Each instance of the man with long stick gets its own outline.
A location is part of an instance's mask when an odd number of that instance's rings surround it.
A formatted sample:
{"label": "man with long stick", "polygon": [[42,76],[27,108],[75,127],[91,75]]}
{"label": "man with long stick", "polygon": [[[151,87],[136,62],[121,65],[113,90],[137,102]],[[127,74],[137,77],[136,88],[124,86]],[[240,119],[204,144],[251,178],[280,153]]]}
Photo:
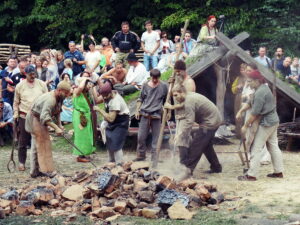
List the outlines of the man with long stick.
{"label": "man with long stick", "polygon": [[58,85],[56,90],[46,93],[38,97],[35,101],[31,109],[28,113],[26,117],[26,122],[25,127],[27,132],[31,133],[32,137],[31,148],[31,162],[30,160],[31,167],[30,174],[32,178],[42,175],[47,175],[51,176],[54,171],[54,164],[52,155],[52,151],[50,137],[48,129],[48,126],[52,127],[57,135],[63,135],[63,128],[61,124],[60,117],[61,108],[64,98],[70,94],[71,88],[70,84],[62,80]]}

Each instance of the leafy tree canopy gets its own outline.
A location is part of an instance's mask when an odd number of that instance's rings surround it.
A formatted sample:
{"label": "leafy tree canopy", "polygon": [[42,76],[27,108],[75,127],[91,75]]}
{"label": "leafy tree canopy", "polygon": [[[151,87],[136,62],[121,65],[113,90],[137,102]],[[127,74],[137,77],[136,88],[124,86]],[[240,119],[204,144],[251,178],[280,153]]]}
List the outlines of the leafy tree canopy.
{"label": "leafy tree canopy", "polygon": [[120,27],[121,22],[125,20],[130,21],[131,29],[141,35],[144,29],[143,23],[149,19],[153,21],[155,28],[166,30],[173,36],[178,33],[186,18],[191,19],[189,28],[196,37],[207,16],[213,14],[217,16],[222,15],[226,16],[225,34],[231,36],[243,31],[250,32],[253,51],[260,45],[267,46],[272,53],[277,46],[283,47],[289,56],[300,55],[300,42],[300,5],[297,0],[266,0],[262,1],[254,0],[209,0],[205,1],[189,0],[138,0],[58,0],[4,0],[0,5],[0,28],[1,32],[0,43],[9,43],[30,44],[35,51],[41,47],[48,46],[55,48],[65,48],[69,40],[79,41],[81,34],[93,34],[98,41],[104,36],[111,37]]}

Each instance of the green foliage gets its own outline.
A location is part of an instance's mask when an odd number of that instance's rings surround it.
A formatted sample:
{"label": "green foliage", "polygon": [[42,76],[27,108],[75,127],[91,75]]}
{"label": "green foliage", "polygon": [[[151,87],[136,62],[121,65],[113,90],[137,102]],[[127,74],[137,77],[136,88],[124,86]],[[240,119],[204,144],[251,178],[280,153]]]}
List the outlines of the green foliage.
{"label": "green foliage", "polygon": [[45,45],[56,48],[65,48],[69,40],[79,41],[81,33],[92,33],[98,41],[104,36],[111,37],[120,27],[120,23],[125,20],[130,21],[132,30],[141,35],[144,30],[144,22],[150,18],[153,22],[155,28],[167,29],[171,35],[179,34],[179,28],[183,26],[185,19],[190,19],[189,29],[194,33],[195,39],[201,27],[208,15],[213,14],[217,16],[224,14],[226,18],[225,34],[231,35],[246,31],[250,33],[253,45],[252,50],[256,50],[259,45],[267,45],[272,53],[277,46],[281,46],[287,51],[286,55],[300,55],[299,43],[300,39],[300,4],[295,0],[269,0],[261,1],[255,0],[251,1],[245,0],[210,0],[206,1],[186,0],[175,1],[163,0],[147,0],[139,1],[129,0],[125,1],[111,0],[102,1],[98,0],[5,0],[0,2],[0,28],[2,32],[0,42],[13,42],[23,44],[30,44],[35,51]]}

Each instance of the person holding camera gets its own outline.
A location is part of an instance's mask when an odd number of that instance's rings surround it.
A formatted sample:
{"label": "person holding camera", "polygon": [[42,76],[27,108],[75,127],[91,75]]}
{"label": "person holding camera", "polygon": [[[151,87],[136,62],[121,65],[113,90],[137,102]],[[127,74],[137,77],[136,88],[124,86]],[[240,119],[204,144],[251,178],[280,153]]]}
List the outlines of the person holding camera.
{"label": "person holding camera", "polygon": [[66,59],[71,59],[73,63],[73,67],[72,68],[74,76],[78,75],[79,74],[83,71],[82,65],[86,64],[85,63],[84,57],[80,51],[76,50],[76,45],[74,41],[70,41],[69,44],[69,51],[65,52],[64,57]]}
{"label": "person holding camera", "polygon": [[89,156],[96,150],[95,145],[95,133],[97,128],[96,126],[97,122],[95,117],[96,115],[93,110],[93,99],[95,99],[95,103],[100,102],[93,91],[93,97],[90,93],[91,88],[92,90],[93,85],[91,81],[90,74],[86,71],[81,73],[79,78],[76,81],[80,84],[73,90],[73,119],[72,117],[74,132],[74,144],[83,152],[79,152],[75,147],[73,150],[73,154],[78,156],[77,158],[77,162],[90,162],[91,160]]}

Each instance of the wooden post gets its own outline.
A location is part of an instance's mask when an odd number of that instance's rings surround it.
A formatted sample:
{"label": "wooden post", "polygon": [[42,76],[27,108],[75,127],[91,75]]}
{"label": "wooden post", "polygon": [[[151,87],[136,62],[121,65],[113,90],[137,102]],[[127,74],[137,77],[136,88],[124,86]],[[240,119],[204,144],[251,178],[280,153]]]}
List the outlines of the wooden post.
{"label": "wooden post", "polygon": [[226,71],[224,68],[220,68],[218,65],[214,65],[214,67],[213,67],[216,74],[217,79],[216,92],[216,104],[218,109],[219,109],[222,119],[223,121],[224,119],[224,104],[226,88],[226,83],[225,79],[226,75]]}
{"label": "wooden post", "polygon": [[[156,152],[156,157],[154,158],[152,167],[155,168],[157,167],[158,163],[159,156],[161,148],[164,131],[164,128],[167,121],[167,118],[168,110],[164,109],[163,112],[161,127],[160,126],[160,131],[157,143]],[[170,102],[171,94],[174,84],[176,76],[174,72],[173,72],[172,76],[173,78],[173,82],[169,84],[168,94],[167,95],[166,102]],[[187,19],[184,26],[183,31],[181,35],[180,42],[181,43],[182,43],[184,35],[188,26],[189,22],[189,20]],[[177,55],[176,60],[178,60],[179,55]],[[182,44],[181,44],[180,51],[181,53],[182,45]]]}

